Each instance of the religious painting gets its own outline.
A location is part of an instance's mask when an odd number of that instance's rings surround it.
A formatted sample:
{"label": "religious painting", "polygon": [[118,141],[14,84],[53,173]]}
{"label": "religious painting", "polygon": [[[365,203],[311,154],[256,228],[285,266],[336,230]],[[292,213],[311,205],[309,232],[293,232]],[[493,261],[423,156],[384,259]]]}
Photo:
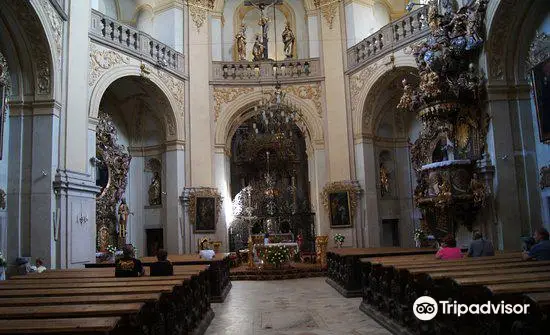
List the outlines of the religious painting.
{"label": "religious painting", "polygon": [[349,192],[339,192],[329,193],[330,220],[331,228],[351,227],[350,205]]}
{"label": "religious painting", "polygon": [[216,218],[217,214],[216,197],[196,197],[195,222],[195,233],[214,233],[216,230]]}
{"label": "religious painting", "polygon": [[540,141],[545,142],[550,141],[550,58],[549,58],[532,68],[532,80],[535,104],[538,120],[538,124],[540,137]]}

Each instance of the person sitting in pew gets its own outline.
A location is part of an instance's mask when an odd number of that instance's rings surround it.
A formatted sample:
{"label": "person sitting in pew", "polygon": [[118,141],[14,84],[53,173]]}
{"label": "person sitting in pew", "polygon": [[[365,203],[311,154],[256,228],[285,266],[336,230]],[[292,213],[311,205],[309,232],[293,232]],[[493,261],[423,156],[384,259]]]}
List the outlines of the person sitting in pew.
{"label": "person sitting in pew", "polygon": [[445,260],[450,259],[458,259],[462,258],[461,249],[456,247],[456,240],[455,240],[453,235],[449,233],[443,240],[443,245],[438,251],[435,256],[436,258]]}
{"label": "person sitting in pew", "polygon": [[494,248],[492,242],[487,240],[483,239],[482,233],[476,230],[473,235],[473,240],[470,245],[467,256],[470,257],[474,257],[493,256],[495,255]]}
{"label": "person sitting in pew", "polygon": [[43,265],[43,261],[41,258],[37,258],[35,262],[36,265],[35,266],[31,266],[31,272],[34,272],[41,273],[47,270],[47,268]]}
{"label": "person sitting in pew", "polygon": [[163,249],[159,249],[157,253],[157,262],[151,264],[150,269],[150,276],[173,276],[173,266],[171,262],[167,259],[168,253]]}
{"label": "person sitting in pew", "polygon": [[132,245],[125,245],[122,250],[123,252],[123,257],[117,260],[115,264],[115,277],[138,277],[144,275],[144,269],[140,260],[134,258],[134,251]]}
{"label": "person sitting in pew", "polygon": [[533,245],[529,251],[523,251],[523,260],[550,260],[550,248],[549,231],[542,227],[535,231],[534,238],[537,244]]}

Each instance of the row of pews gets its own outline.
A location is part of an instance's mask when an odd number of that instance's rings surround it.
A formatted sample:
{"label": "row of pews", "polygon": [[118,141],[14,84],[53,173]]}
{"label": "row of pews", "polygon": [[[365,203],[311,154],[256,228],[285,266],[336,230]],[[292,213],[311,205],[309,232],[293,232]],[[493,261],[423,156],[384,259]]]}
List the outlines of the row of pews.
{"label": "row of pews", "polygon": [[360,297],[362,293],[362,277],[360,259],[367,257],[417,255],[429,254],[433,256],[436,251],[432,248],[408,248],[386,247],[379,248],[335,248],[327,250],[327,278],[326,282],[346,297]]}
{"label": "row of pews", "polygon": [[[519,252],[498,254],[492,257],[468,258],[457,260],[436,260],[433,255],[418,255],[383,257],[369,257],[360,259],[363,286],[361,310],[377,320],[393,332],[403,334],[541,334],[548,334],[550,330],[550,261],[523,261]],[[429,321],[420,321],[415,317],[412,309],[415,301],[419,296],[429,296],[438,301],[456,301],[462,304],[486,304],[489,300],[494,304],[529,304],[527,315],[505,314],[500,315],[486,314],[456,316],[438,313],[436,317]]]}
{"label": "row of pews", "polygon": [[210,307],[209,284],[210,272],[209,265],[186,265],[174,267],[174,275],[163,277],[149,277],[149,266],[144,277],[132,278],[114,278],[114,268],[50,270],[43,273],[12,277],[6,281],[0,282],[0,334],[22,334],[37,333],[60,334],[114,334],[160,335],[165,334],[203,334],[215,315]]}

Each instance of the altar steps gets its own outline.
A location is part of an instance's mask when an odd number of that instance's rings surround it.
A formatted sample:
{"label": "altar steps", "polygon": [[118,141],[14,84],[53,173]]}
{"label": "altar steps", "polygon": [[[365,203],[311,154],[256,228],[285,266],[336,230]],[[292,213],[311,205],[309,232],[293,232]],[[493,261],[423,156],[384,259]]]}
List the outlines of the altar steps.
{"label": "altar steps", "polygon": [[321,277],[326,275],[326,271],[316,264],[296,264],[296,266],[277,269],[275,268],[267,268],[249,269],[246,265],[230,269],[230,280],[277,280],[292,279],[316,277]]}

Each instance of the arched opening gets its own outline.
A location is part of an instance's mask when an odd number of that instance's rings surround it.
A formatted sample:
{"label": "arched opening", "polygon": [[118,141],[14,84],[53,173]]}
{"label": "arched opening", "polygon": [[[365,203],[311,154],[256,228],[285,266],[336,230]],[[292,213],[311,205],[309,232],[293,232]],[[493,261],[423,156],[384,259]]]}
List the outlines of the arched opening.
{"label": "arched opening", "polygon": [[96,182],[102,189],[97,198],[97,251],[104,252],[110,244],[119,247],[126,243],[131,243],[138,248],[138,255],[154,255],[158,249],[166,246],[167,226],[166,181],[173,177],[170,172],[178,169],[167,169],[167,142],[175,137],[177,133],[172,109],[168,100],[160,88],[148,79],[137,76],[126,76],[116,80],[109,85],[101,99],[96,136]]}
{"label": "arched opening", "polygon": [[[306,138],[300,121],[295,122],[291,120],[276,132],[271,129],[272,124],[253,110],[247,110],[242,114],[247,115],[231,137],[230,186],[234,219],[229,228],[229,244],[231,252],[247,248],[249,232],[255,235],[269,233],[276,242],[295,241],[300,235],[303,240],[301,250],[307,251],[313,250],[315,237],[314,216],[311,210],[308,158],[306,147]],[[286,121],[284,117],[278,119],[275,114],[269,119],[273,124],[273,120]]]}

